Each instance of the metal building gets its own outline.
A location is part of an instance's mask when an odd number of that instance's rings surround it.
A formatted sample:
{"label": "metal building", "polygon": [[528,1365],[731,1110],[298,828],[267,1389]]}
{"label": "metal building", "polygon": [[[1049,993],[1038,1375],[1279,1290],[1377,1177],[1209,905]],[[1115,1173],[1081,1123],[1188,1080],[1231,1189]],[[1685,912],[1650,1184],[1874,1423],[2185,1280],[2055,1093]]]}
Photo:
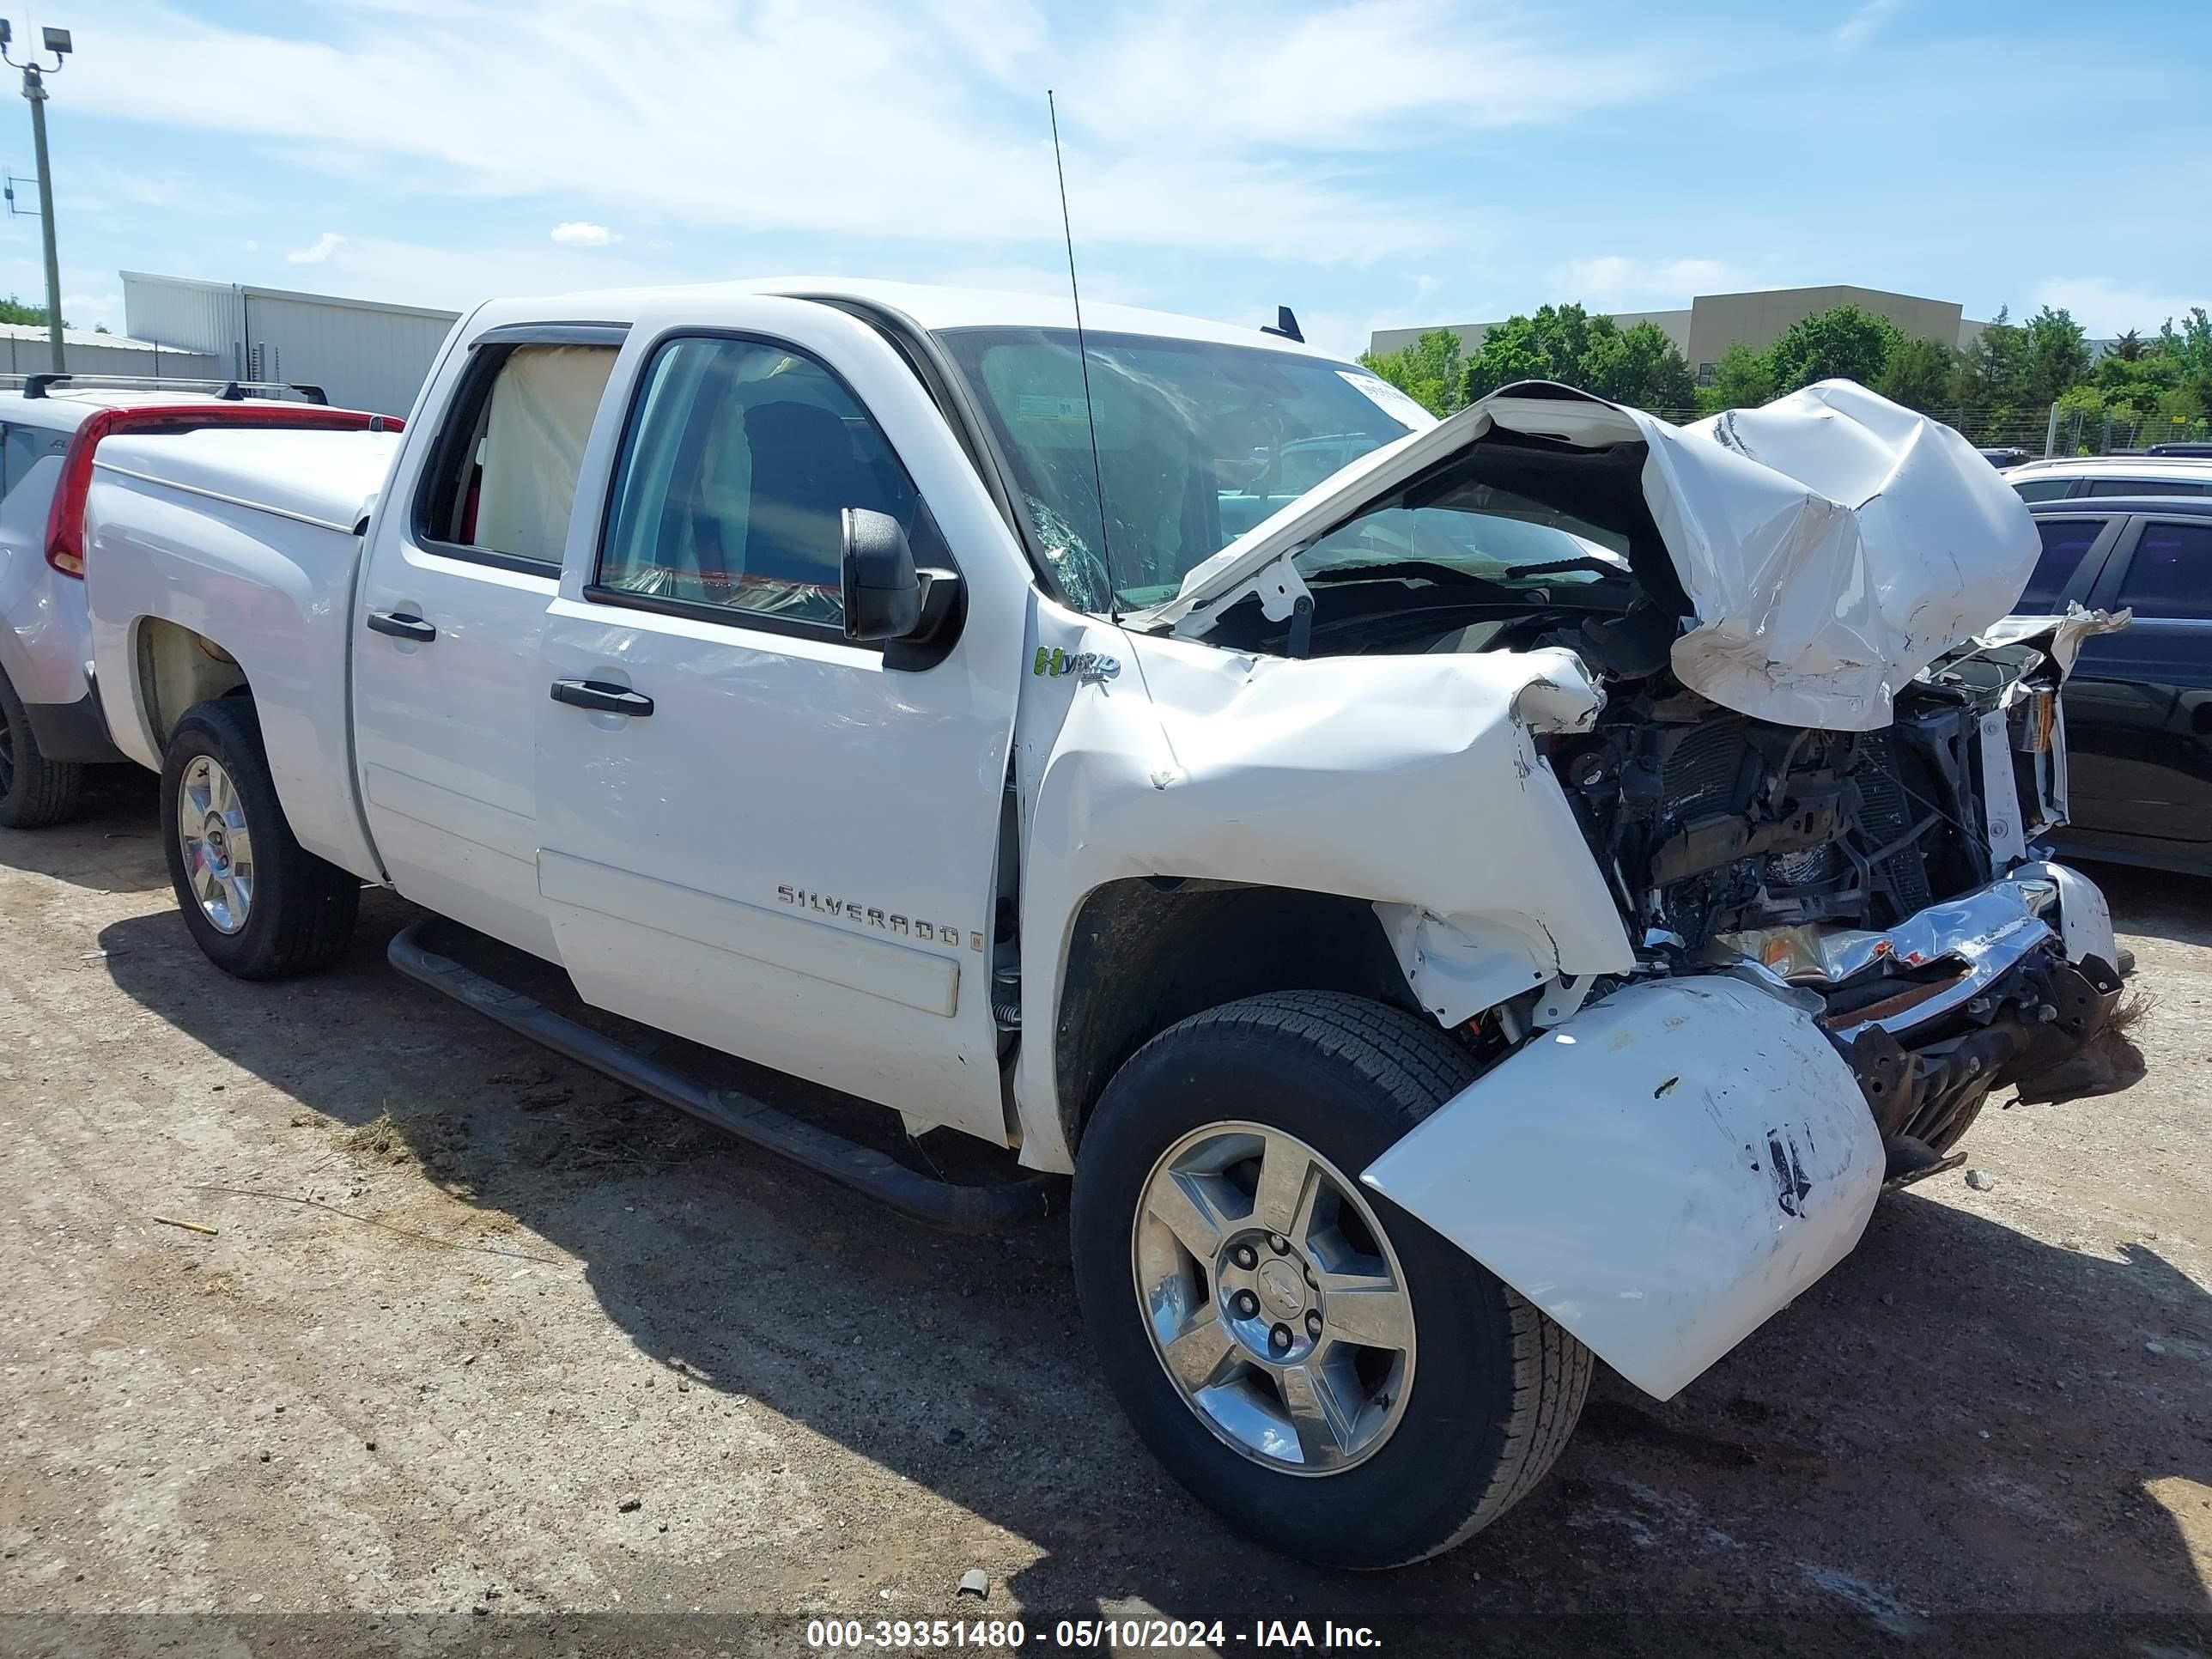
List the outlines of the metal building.
{"label": "metal building", "polygon": [[[75,329],[64,330],[64,358],[71,373],[131,377],[205,379],[217,375],[216,360],[211,354],[184,350],[127,337]],[[0,375],[18,376],[50,372],[52,362],[48,332],[44,325],[0,325]]]}
{"label": "metal building", "polygon": [[407,414],[458,313],[259,287],[125,271],[122,275],[127,329],[135,338],[161,342],[163,347],[208,354],[219,377],[313,384],[322,387],[334,404],[388,414]]}

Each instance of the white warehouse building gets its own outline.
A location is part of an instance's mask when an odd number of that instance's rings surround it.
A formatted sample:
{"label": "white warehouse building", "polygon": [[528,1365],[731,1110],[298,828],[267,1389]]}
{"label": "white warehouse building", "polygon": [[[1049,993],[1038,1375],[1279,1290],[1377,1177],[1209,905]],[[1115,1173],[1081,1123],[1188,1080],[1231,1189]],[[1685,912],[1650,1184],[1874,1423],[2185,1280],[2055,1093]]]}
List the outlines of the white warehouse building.
{"label": "white warehouse building", "polygon": [[197,372],[214,377],[319,386],[332,404],[392,415],[407,414],[459,313],[246,285],[125,271],[122,274],[127,330],[133,342],[160,342],[162,351],[191,351],[213,366]]}

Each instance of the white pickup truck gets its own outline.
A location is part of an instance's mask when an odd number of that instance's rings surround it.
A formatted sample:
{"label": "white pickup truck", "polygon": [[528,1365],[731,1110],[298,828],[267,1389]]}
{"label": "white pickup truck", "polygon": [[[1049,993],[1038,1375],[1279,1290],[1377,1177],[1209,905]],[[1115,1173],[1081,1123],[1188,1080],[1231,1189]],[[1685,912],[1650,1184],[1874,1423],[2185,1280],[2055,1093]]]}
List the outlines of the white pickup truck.
{"label": "white pickup truck", "polygon": [[1096,307],[1085,349],[1053,301],[888,285],[799,282],[488,304],[457,326],[402,437],[305,431],[117,436],[100,448],[85,524],[94,655],[114,741],[162,777],[162,815],[184,921],[216,963],[249,978],[312,969],[343,947],[364,882],[563,968],[584,1002],[998,1146],[1030,1173],[1003,1186],[954,1187],[676,1074],[462,965],[433,920],[393,942],[402,968],[569,1054],[940,1222],[990,1224],[1071,1172],[1075,1280],[1109,1386],[1165,1466],[1242,1528],[1315,1562],[1382,1568],[1449,1548],[1531,1489],[1571,1431],[1595,1356],[1660,1398],[1677,1392],[1855,1247],[1883,1187],[1938,1170],[1993,1091],[2044,1099],[2112,1091],[2140,1072],[2114,1021],[2119,956],[2099,891],[2034,845],[2063,809],[2057,686],[2089,617],[2004,623],[2038,547],[2015,495],[1959,436],[1843,382],[1684,429],[1556,386],[1514,386],[1439,424],[1375,378],[1284,335]]}

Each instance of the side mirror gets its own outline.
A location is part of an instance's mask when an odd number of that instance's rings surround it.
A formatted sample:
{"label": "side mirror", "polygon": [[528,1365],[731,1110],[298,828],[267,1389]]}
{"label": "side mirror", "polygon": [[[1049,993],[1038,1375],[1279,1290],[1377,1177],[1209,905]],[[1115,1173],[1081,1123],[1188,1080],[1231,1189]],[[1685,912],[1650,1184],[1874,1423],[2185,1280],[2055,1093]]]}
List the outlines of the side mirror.
{"label": "side mirror", "polygon": [[842,582],[845,636],[854,641],[890,642],[886,665],[904,670],[927,667],[942,659],[958,634],[965,608],[962,581],[956,570],[931,567],[917,568],[905,533],[896,520],[881,512],[847,507],[842,514]]}
{"label": "side mirror", "polygon": [[842,581],[845,635],[852,640],[874,641],[902,639],[915,631],[921,620],[924,589],[903,530],[894,518],[877,511],[848,507],[842,513]]}

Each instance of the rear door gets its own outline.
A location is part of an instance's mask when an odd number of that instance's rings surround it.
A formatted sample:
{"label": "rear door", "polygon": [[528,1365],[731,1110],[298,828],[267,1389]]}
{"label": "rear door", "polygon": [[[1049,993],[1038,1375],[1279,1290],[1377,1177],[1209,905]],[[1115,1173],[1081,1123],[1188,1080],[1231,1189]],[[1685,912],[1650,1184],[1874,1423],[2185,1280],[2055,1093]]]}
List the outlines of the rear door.
{"label": "rear door", "polygon": [[[997,848],[1030,593],[1027,566],[973,467],[912,370],[871,328],[830,307],[782,298],[692,301],[635,327],[585,470],[606,506],[578,514],[560,590],[544,624],[536,696],[540,882],[562,960],[586,1000],[667,1030],[996,1141],[1008,1136],[988,991]],[[905,527],[919,564],[957,568],[963,581],[965,619],[956,637],[930,653],[848,641],[841,629],[840,522],[847,507],[889,512]],[[580,684],[615,694],[615,707],[593,708],[555,698]]]}
{"label": "rear door", "polygon": [[2212,517],[2145,514],[2128,523],[2093,596],[2097,605],[2135,611],[2129,629],[2086,640],[2065,692],[2073,827],[2127,840],[2140,853],[2196,859],[2212,845]]}
{"label": "rear door", "polygon": [[544,694],[538,635],[556,588],[581,457],[625,331],[618,325],[585,323],[490,328],[441,367],[424,411],[442,410],[441,428],[410,446],[416,464],[392,483],[396,496],[380,514],[363,580],[354,643],[356,730],[362,793],[376,846],[394,885],[415,902],[542,956],[556,951],[538,891],[536,785],[530,738]]}

